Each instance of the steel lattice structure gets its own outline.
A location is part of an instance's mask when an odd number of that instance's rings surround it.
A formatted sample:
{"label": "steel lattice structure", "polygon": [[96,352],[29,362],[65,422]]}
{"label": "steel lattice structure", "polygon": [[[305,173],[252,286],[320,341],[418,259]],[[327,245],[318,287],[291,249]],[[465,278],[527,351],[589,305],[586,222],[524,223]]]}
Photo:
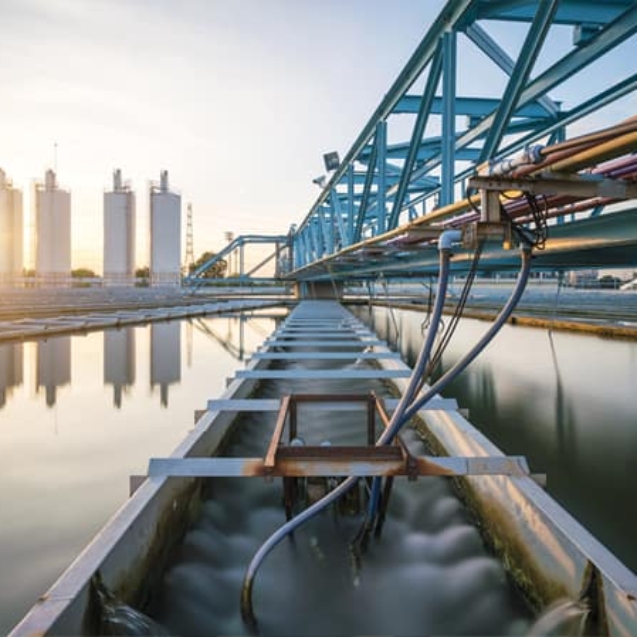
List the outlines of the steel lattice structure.
{"label": "steel lattice structure", "polygon": [[[435,267],[435,260],[399,249],[391,240],[420,228],[425,238],[426,218],[442,219],[438,212],[465,198],[469,179],[482,164],[504,158],[533,144],[557,144],[565,139],[569,127],[637,89],[637,73],[617,70],[616,77],[600,77],[593,64],[625,45],[637,52],[637,3],[630,1],[598,2],[594,0],[449,0],[325,187],[313,207],[293,234],[293,267],[290,278],[307,279],[369,277],[381,270],[388,276],[403,276]],[[583,227],[573,215],[560,217],[556,236],[570,238],[595,234],[597,228],[610,242],[604,252],[545,258],[546,267],[635,263],[636,250],[613,250],[611,244],[615,235],[637,241],[637,236],[628,218],[587,220]],[[458,54],[460,47],[478,50],[485,64],[498,69],[506,81],[500,96],[471,96],[463,94],[459,77],[482,70],[467,68],[467,60]],[[513,23],[524,23],[525,34],[515,60],[489,31]],[[573,78],[586,83],[589,94],[586,99],[566,109],[550,96],[552,91],[566,89]],[[537,72],[538,62],[554,44],[558,33],[563,51]],[[485,254],[485,262],[497,268],[506,266],[506,254]],[[598,217],[602,206],[594,206],[592,216]]]}
{"label": "steel lattice structure", "polygon": [[[591,128],[590,119],[610,105],[635,93],[637,77],[631,62],[600,70],[599,62],[634,59],[637,54],[637,2],[629,0],[449,0],[341,162],[337,164],[307,216],[286,235],[287,265],[278,273],[289,280],[342,280],[376,277],[380,271],[386,277],[404,277],[436,270],[435,248],[429,245],[445,227],[460,227],[476,208],[469,190],[480,167],[497,165],[502,159],[534,146],[560,149],[577,125],[577,133]],[[608,187],[560,199],[561,189],[541,193],[555,203],[547,215],[551,229],[545,248],[536,260],[539,267],[565,268],[637,265],[637,226],[628,212],[608,214],[607,204],[634,197],[631,191],[611,198]],[[620,179],[623,184],[637,179],[637,166],[633,167],[629,158],[637,148],[637,141],[630,136],[613,150],[569,169],[569,178],[595,172],[599,179]],[[490,242],[483,254],[481,267],[499,269],[512,264],[506,250]],[[468,76],[485,77],[480,96],[464,88]],[[620,172],[598,168],[601,161],[625,159]],[[586,88],[585,96],[573,95],[574,82]],[[556,93],[570,96],[565,105],[551,96]],[[520,37],[512,46],[509,31]],[[190,278],[193,283],[209,263]],[[453,260],[462,268],[463,257]]]}

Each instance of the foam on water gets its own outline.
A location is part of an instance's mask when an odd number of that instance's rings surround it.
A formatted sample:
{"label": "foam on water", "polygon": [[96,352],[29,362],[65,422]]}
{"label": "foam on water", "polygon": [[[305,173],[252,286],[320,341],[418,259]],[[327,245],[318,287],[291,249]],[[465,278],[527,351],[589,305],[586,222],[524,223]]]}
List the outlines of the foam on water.
{"label": "foam on water", "polygon": [[[361,518],[338,516],[334,510],[326,510],[287,538],[267,557],[255,580],[253,597],[260,635],[320,636],[362,634],[422,635],[427,634],[468,635],[523,634],[529,625],[529,616],[507,580],[502,565],[487,554],[479,534],[445,478],[426,477],[413,482],[396,478],[382,537],[371,541],[360,562],[354,557],[350,542],[360,528]],[[280,480],[228,478],[210,481],[210,499],[205,502],[199,518],[186,535],[162,581],[160,595],[154,602],[150,614],[175,634],[198,636],[248,633],[240,618],[240,590],[245,569],[262,542],[285,521]],[[314,445],[326,439],[340,443],[365,442],[365,418],[355,419],[350,412],[330,413],[303,408],[299,413],[299,435]],[[388,395],[382,383],[286,380],[263,383],[258,396],[271,397],[293,392],[365,393],[372,387],[379,395]],[[248,428],[238,427],[226,450],[227,455],[242,456],[264,453],[277,415],[264,413],[241,416]],[[416,434],[405,435],[414,453],[426,453],[423,444]]]}

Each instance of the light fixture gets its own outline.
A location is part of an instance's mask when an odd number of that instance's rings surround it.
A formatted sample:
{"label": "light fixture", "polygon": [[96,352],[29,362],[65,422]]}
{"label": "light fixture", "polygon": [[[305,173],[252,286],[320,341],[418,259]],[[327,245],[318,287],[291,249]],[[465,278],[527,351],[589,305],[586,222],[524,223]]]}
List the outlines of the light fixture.
{"label": "light fixture", "polygon": [[333,151],[323,155],[325,167],[328,172],[334,170],[338,169],[340,162],[338,152]]}

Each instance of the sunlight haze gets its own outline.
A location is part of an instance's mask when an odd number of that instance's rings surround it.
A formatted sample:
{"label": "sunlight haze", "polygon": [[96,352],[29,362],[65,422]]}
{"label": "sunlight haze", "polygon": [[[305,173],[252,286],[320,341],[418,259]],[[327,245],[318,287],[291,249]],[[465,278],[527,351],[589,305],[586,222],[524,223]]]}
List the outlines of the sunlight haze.
{"label": "sunlight haze", "polygon": [[[158,181],[161,168],[169,170],[171,187],[182,193],[182,217],[187,201],[193,204],[195,254],[224,246],[224,232],[284,233],[305,215],[319,192],[311,180],[323,171],[322,153],[332,150],[346,151],[444,3],[404,0],[394,3],[355,1],[302,2],[275,0],[156,2],[105,0],[4,0],[0,23],[2,95],[0,102],[0,165],[25,195],[26,232],[32,232],[31,182],[43,179],[45,169],[53,166],[56,143],[58,182],[72,193],[73,266],[102,270],[102,192],[112,186],[112,170],[118,166],[137,194],[137,263],[148,263],[148,181]],[[32,264],[31,241],[25,240],[27,265]]]}

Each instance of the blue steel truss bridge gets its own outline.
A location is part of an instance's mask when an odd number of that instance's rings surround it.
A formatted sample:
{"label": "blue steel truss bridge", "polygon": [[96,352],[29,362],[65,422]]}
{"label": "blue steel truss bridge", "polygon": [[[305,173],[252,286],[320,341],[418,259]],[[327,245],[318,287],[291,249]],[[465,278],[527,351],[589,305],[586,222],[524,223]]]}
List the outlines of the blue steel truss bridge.
{"label": "blue steel truss bridge", "polygon": [[[327,175],[316,180],[323,189],[304,219],[283,235],[240,237],[186,280],[195,286],[217,259],[251,242],[274,243],[275,279],[293,281],[352,281],[376,278],[401,279],[437,272],[437,239],[445,230],[458,229],[453,268],[464,269],[479,249],[481,270],[499,271],[517,267],[516,243],[527,242],[534,246],[534,268],[550,270],[637,266],[637,228],[633,201],[637,192],[637,119],[634,115],[637,83],[637,2],[622,0],[449,0],[342,159],[335,152],[326,157]],[[240,277],[254,276],[241,267]]]}

